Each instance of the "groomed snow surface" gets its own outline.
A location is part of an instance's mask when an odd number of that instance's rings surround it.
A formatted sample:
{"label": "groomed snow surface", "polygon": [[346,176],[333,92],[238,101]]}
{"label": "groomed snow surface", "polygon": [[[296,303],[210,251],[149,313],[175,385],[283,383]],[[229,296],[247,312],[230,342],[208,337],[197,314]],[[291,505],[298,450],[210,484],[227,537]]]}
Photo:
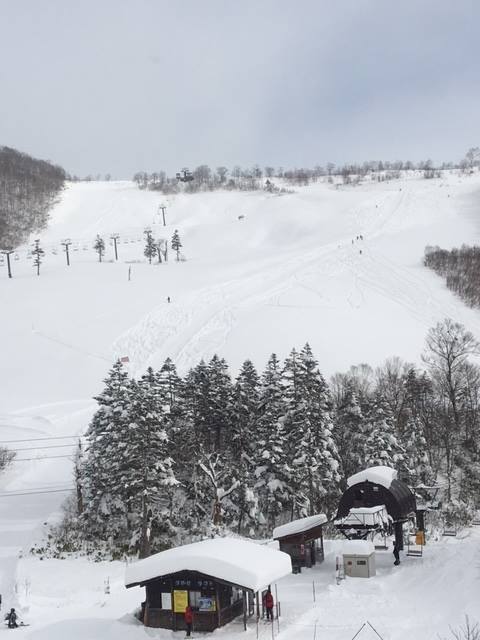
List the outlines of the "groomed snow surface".
{"label": "groomed snow surface", "polygon": [[270,584],[291,573],[292,568],[290,556],[276,549],[246,541],[232,538],[216,538],[177,547],[154,555],[129,565],[126,570],[125,585],[135,585],[150,579],[171,574],[184,570],[191,570],[224,580],[238,586],[253,590],[255,592],[265,588]]}
{"label": "groomed snow surface", "polygon": [[[50,228],[39,236],[47,253],[38,278],[24,247],[12,261],[13,279],[7,278],[5,265],[0,265],[0,330],[3,337],[0,365],[0,440],[24,440],[9,445],[15,448],[66,446],[17,452],[17,460],[0,479],[0,588],[4,608],[20,604],[29,627],[16,632],[24,637],[58,639],[173,637],[167,633],[146,631],[135,623],[130,613],[139,602],[138,589],[124,590],[124,566],[26,558],[27,550],[45,534],[44,522],[55,520],[72,479],[71,455],[96,406],[91,398],[102,390],[102,380],[116,357],[129,356],[131,373],[143,373],[147,366],[159,367],[168,355],[175,361],[181,373],[216,352],[227,359],[235,376],[242,361],[250,357],[261,370],[272,351],[282,358],[308,340],[326,377],[363,361],[375,366],[393,354],[418,363],[428,328],[446,316],[463,324],[480,339],[480,313],[467,307],[446,288],[443,280],[422,266],[424,246],[437,244],[447,249],[477,242],[480,176],[463,177],[447,172],[439,179],[425,180],[413,175],[388,183],[367,182],[357,187],[337,187],[322,182],[281,197],[260,193],[214,193],[168,197],[140,190],[126,182],[70,184],[52,214]],[[334,553],[321,566],[281,580],[283,638],[312,638],[315,619],[322,627],[322,637],[349,639],[367,617],[388,638],[436,638],[437,632],[448,636],[448,624],[459,624],[464,611],[478,618],[479,538],[476,532],[464,538],[429,546],[423,559],[408,559],[394,572],[389,555],[377,559],[377,578],[334,585]],[[147,264],[143,256],[143,230],[148,224],[156,237],[170,238],[178,228],[187,262],[161,264]],[[108,241],[105,261],[100,265],[91,246],[98,232]],[[71,237],[71,267],[67,267],[59,242]],[[119,260],[115,262],[109,235],[120,233]],[[167,226],[163,228],[157,212],[159,203],[167,203]],[[318,602],[311,602],[312,576],[318,583]],[[111,576],[111,596],[103,594],[103,580]],[[236,633],[235,626],[216,634],[223,638]]]}

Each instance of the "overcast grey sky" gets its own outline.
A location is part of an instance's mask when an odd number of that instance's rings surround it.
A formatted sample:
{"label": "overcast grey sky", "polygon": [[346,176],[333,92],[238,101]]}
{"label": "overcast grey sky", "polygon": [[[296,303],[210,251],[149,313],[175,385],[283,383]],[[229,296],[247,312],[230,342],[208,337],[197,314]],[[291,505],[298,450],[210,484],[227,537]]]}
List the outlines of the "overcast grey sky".
{"label": "overcast grey sky", "polygon": [[136,170],[173,172],[182,166],[252,164],[292,167],[370,159],[459,160],[469,146],[480,145],[480,2],[476,0],[294,0],[0,0],[0,144],[16,147],[38,157],[49,159],[80,175],[110,172],[113,176],[130,178]]}

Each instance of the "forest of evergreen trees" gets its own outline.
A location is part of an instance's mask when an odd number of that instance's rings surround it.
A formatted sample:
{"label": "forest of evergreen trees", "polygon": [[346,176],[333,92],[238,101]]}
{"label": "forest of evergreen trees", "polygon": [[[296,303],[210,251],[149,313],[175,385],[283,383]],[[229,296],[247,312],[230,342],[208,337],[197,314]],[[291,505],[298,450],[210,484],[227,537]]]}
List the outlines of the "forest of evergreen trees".
{"label": "forest of evergreen trees", "polygon": [[282,364],[273,353],[260,376],[251,361],[245,361],[236,379],[231,378],[226,361],[217,356],[192,368],[183,378],[178,376],[173,362],[168,358],[158,372],[150,368],[139,380],[131,379],[119,361],[110,371],[101,394],[96,399],[98,406],[76,458],[76,495],[70,500],[63,523],[54,533],[57,550],[93,550],[119,557],[124,553],[146,554],[223,529],[257,537],[270,535],[273,527],[288,520],[321,511],[333,516],[347,477],[368,466],[382,464],[395,467],[410,487],[440,481],[445,485],[447,508],[460,519],[480,504],[480,369],[469,360],[479,347],[472,335],[461,326],[447,319],[429,331],[424,356],[425,372],[394,357],[375,371],[367,365],[352,367],[347,373],[335,375],[328,386],[307,343],[300,352],[294,349]]}
{"label": "forest of evergreen trees", "polygon": [[43,228],[47,222],[49,212],[64,184],[65,178],[65,173],[63,169],[48,162],[35,159],[26,154],[7,147],[0,147],[0,249],[11,250],[18,246],[27,239],[30,234]]}
{"label": "forest of evergreen trees", "polygon": [[424,261],[425,266],[429,267],[439,275],[445,278],[447,287],[456,293],[471,307],[476,307],[480,306],[480,248],[464,245],[459,249],[454,248],[450,251],[442,249],[438,246],[432,247],[426,247]]}

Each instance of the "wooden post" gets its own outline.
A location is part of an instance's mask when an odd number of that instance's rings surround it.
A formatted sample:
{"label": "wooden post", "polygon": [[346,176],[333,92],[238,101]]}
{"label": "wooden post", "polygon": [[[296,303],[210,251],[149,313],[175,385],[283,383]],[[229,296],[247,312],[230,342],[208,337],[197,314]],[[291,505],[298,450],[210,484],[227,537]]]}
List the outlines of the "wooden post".
{"label": "wooden post", "polygon": [[242,590],[243,600],[243,615],[244,629],[246,632],[247,628],[247,607],[246,594],[246,590]]}
{"label": "wooden post", "polygon": [[216,601],[217,619],[217,627],[221,627],[221,619],[220,600],[218,590],[218,583],[215,583],[215,597]]}

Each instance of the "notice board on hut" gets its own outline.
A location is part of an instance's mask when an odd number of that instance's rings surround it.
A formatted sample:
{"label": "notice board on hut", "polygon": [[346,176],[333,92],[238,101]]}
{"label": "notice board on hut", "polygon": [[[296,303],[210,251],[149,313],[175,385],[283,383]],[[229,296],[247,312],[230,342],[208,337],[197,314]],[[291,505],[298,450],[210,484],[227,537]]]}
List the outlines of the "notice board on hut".
{"label": "notice board on hut", "polygon": [[174,610],[175,613],[184,613],[186,608],[189,604],[188,595],[188,591],[184,590],[173,590]]}

